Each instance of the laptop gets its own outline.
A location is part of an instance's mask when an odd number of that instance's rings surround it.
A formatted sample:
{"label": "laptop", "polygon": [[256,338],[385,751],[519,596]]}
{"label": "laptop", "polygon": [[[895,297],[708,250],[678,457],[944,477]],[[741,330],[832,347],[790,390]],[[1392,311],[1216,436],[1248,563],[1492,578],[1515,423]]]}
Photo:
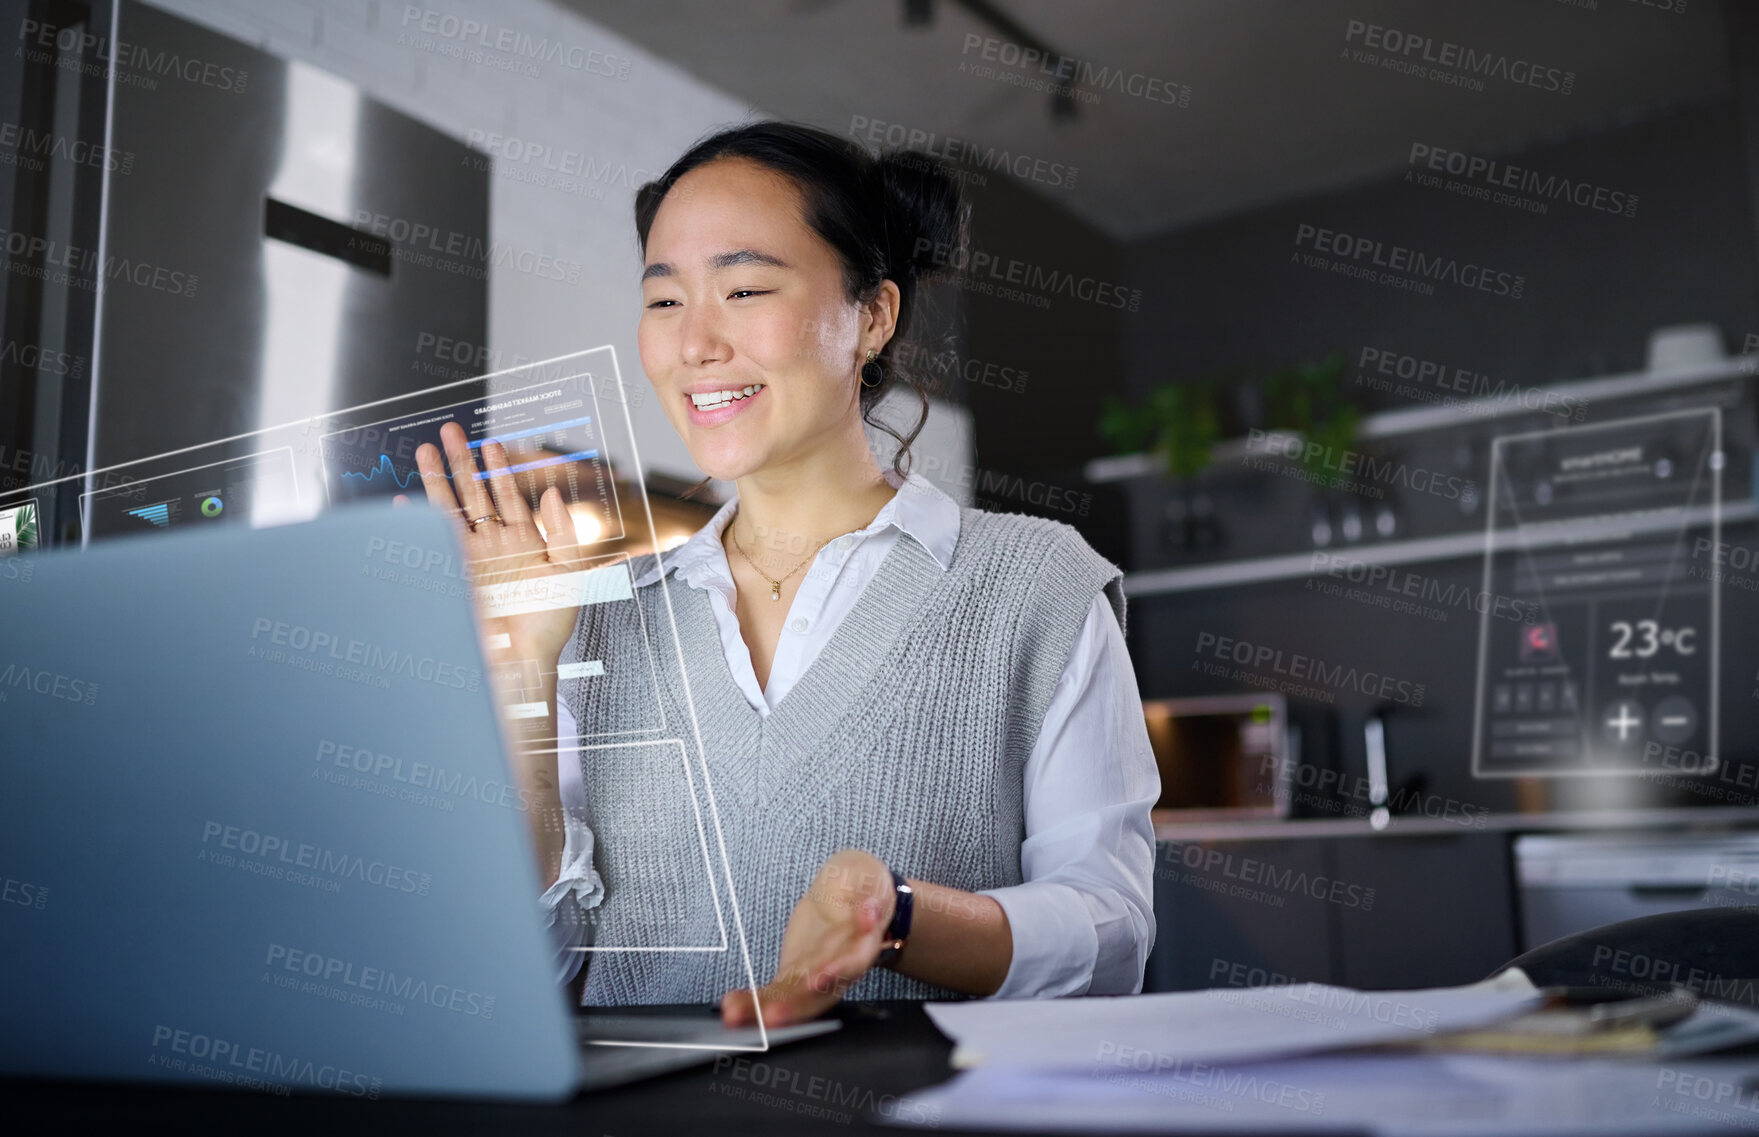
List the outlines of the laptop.
{"label": "laptop", "polygon": [[[540,883],[467,593],[447,568],[463,562],[450,522],[435,510],[375,503],[351,506],[303,523],[259,530],[224,525],[0,560],[0,746],[6,777],[0,812],[0,1075],[115,1079],[366,1097],[408,1095],[552,1100],[766,1045],[758,1031],[728,1031],[708,1009],[674,1015],[605,1014],[577,1024],[554,978],[554,953],[537,904]],[[822,1022],[767,1031],[769,1045],[835,1029]]]}

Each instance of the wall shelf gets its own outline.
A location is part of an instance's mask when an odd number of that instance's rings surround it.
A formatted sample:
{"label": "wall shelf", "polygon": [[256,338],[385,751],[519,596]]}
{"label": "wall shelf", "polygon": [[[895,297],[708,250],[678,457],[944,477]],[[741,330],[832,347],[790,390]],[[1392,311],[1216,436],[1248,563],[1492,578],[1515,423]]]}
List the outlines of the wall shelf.
{"label": "wall shelf", "polygon": [[[1759,370],[1759,355],[1744,355],[1699,365],[1662,371],[1647,371],[1560,382],[1530,389],[1565,396],[1588,403],[1653,394],[1734,378],[1751,377]],[[1399,436],[1458,424],[1463,421],[1473,423],[1537,413],[1515,400],[1491,398],[1461,401],[1453,405],[1415,407],[1379,412],[1362,418],[1356,436],[1364,440]],[[1086,480],[1099,484],[1126,481],[1162,473],[1157,456],[1146,452],[1096,458],[1084,465]],[[1210,452],[1218,462],[1247,455],[1248,439],[1236,438],[1217,442]],[[1294,437],[1289,432],[1271,431],[1272,437]]]}
{"label": "wall shelf", "polygon": [[[1125,595],[1142,597],[1305,578],[1326,571],[1327,565],[1316,557],[1343,555],[1368,564],[1391,566],[1482,556],[1487,533],[1482,530],[1403,540],[1334,546],[1246,559],[1232,559],[1138,571],[1124,576]],[[1544,391],[1592,403],[1684,390],[1730,379],[1751,378],[1759,366],[1759,356],[1749,355],[1664,371],[1647,371],[1551,384]],[[1396,437],[1466,423],[1478,423],[1536,413],[1515,399],[1484,398],[1444,407],[1420,407],[1376,413],[1363,419],[1356,435],[1364,440]],[[1163,476],[1157,455],[1138,453],[1094,459],[1084,467],[1089,482],[1114,483]],[[1212,447],[1214,461],[1225,462],[1246,456],[1248,440],[1234,437]],[[1722,508],[1723,523],[1746,521],[1759,516],[1752,499],[1745,499]],[[1710,512],[1702,509],[1695,520],[1708,521]],[[1293,438],[1288,432],[1271,432],[1272,437]]]}
{"label": "wall shelf", "polygon": [[[1326,564],[1315,565],[1316,556],[1346,556],[1361,564],[1389,566],[1479,556],[1484,554],[1486,534],[1483,530],[1460,534],[1371,544],[1317,548],[1305,552],[1242,560],[1222,560],[1205,564],[1149,570],[1126,574],[1122,584],[1127,597],[1151,596],[1309,577],[1326,571]],[[1750,499],[1721,507],[1721,524],[1749,521],[1759,517],[1759,507]],[[1677,519],[1633,527],[1633,532],[1660,531],[1678,526]],[[1685,524],[1701,524],[1710,521],[1710,509],[1697,509],[1687,517]],[[1561,544],[1570,533],[1562,531],[1556,539],[1532,543],[1531,549]]]}

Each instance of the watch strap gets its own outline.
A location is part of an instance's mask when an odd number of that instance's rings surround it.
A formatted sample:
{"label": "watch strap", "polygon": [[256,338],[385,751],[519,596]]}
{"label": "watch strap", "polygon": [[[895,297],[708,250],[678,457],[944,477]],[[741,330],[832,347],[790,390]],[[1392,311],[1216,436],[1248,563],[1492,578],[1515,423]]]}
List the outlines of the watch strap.
{"label": "watch strap", "polygon": [[890,869],[895,897],[894,911],[884,934],[884,942],[875,962],[875,966],[888,967],[899,958],[910,933],[913,916],[914,891],[903,876],[894,869]]}

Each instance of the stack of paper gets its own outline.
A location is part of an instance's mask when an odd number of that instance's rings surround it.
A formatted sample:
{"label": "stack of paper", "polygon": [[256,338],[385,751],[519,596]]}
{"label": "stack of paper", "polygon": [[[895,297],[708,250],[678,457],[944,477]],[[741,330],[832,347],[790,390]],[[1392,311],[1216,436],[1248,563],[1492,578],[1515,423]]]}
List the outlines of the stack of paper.
{"label": "stack of paper", "polygon": [[1023,1000],[930,1004],[926,1009],[937,1026],[957,1043],[953,1065],[996,1064],[1045,1069],[1082,1068],[1120,1056],[1146,1055],[1150,1065],[1179,1060],[1214,1062],[1252,1060],[1412,1040],[1499,1023],[1540,1003],[1541,995],[1517,972],[1515,976],[1464,988],[1370,992],[1313,984],[1072,1000]]}
{"label": "stack of paper", "polygon": [[1581,1060],[1542,1062],[1493,1057],[1361,1051],[1490,1026],[1522,1014],[1541,1002],[1541,996],[1519,973],[1474,987],[1406,992],[1362,992],[1320,985],[1225,990],[1109,999],[935,1004],[927,1012],[956,1043],[954,1064],[968,1069],[950,1082],[914,1096],[913,1121],[942,1127],[1071,1132],[1363,1132],[1390,1137],[1465,1137],[1470,1134],[1537,1134],[1549,1137],[1759,1129],[1759,1093],[1744,1079],[1759,1072],[1759,1062]]}
{"label": "stack of paper", "polygon": [[1048,1073],[1009,1067],[985,1067],[960,1074],[950,1084],[912,1095],[913,1110],[893,1115],[946,1128],[1068,1132],[1253,1133],[1341,1131],[1391,1137],[1467,1137],[1520,1134],[1535,1137],[1617,1137],[1642,1134],[1750,1133],[1759,1126],[1759,1099],[1747,1078],[1759,1070],[1752,1061],[1697,1062],[1659,1066],[1601,1059],[1548,1062],[1440,1055],[1322,1056],[1228,1065],[1191,1062],[1158,1073],[1106,1068]]}

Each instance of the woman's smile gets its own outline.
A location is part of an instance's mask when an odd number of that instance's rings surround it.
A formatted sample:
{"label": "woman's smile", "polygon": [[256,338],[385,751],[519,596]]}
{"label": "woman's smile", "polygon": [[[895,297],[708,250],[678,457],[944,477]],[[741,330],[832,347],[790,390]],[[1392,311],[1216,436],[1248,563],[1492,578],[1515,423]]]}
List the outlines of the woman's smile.
{"label": "woman's smile", "polygon": [[682,395],[687,405],[690,424],[700,428],[711,428],[720,426],[739,416],[752,406],[767,389],[767,385],[759,383],[739,386],[700,385]]}

